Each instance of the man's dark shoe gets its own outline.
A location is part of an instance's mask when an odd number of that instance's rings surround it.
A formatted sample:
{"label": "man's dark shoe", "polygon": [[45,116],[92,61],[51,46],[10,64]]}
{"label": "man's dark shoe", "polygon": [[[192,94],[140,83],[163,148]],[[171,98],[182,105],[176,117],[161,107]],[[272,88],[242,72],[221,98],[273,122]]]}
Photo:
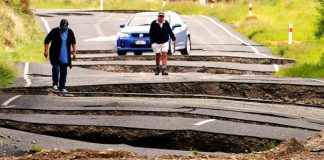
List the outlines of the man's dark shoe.
{"label": "man's dark shoe", "polygon": [[167,71],[165,70],[167,69],[162,69],[162,75],[169,75]]}
{"label": "man's dark shoe", "polygon": [[156,68],[155,71],[155,75],[159,75],[160,73],[160,68]]}

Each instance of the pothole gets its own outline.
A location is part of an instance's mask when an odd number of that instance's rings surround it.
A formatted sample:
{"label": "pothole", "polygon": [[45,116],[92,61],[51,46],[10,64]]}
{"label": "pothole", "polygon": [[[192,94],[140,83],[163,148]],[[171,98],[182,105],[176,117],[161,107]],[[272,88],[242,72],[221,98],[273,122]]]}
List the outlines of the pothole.
{"label": "pothole", "polygon": [[273,148],[278,145],[281,141],[272,139],[253,137],[230,135],[216,133],[202,132],[190,130],[176,130],[172,131],[168,130],[160,130],[142,129],[118,127],[85,126],[69,125],[54,125],[18,122],[6,120],[0,121],[0,126],[3,127],[35,133],[83,141],[95,143],[108,144],[126,144],[137,147],[150,148],[193,151],[194,150],[208,152],[242,153],[264,151]]}
{"label": "pothole", "polygon": [[[240,57],[220,56],[184,56],[172,55],[167,58],[171,61],[198,61],[227,62],[235,63],[252,64],[280,64],[278,65],[290,64],[294,63],[294,60],[288,59],[282,59],[262,58],[256,58]],[[79,58],[76,60],[81,61],[152,61],[154,60],[154,56],[116,56],[114,57],[109,57],[89,58]]]}
{"label": "pothole", "polygon": [[[177,96],[178,97],[185,97],[189,95],[196,96],[200,95],[223,96],[223,98],[230,97],[235,97],[249,99],[254,99],[270,101],[275,101],[279,103],[297,104],[324,107],[324,87],[318,86],[307,86],[301,85],[279,84],[257,83],[222,82],[170,82],[168,83],[150,83],[128,84],[116,84],[100,85],[78,86],[74,86],[68,87],[70,92],[74,92],[75,96],[85,96],[118,96],[119,93],[124,96],[123,93],[128,94],[128,96],[146,96],[150,95],[152,96],[161,97],[161,94],[167,96],[168,94]],[[8,93],[31,94],[52,94],[50,87],[31,87],[27,88],[10,88],[4,90]]]}
{"label": "pothole", "polygon": [[[174,66],[170,66],[172,65],[168,66],[168,71],[174,73],[183,73],[196,72],[201,73],[222,74],[235,74],[239,75],[243,74],[262,75],[271,75],[273,72],[250,71],[244,70],[239,70],[222,68],[218,68],[200,67],[194,67]],[[94,65],[92,66],[82,66],[80,67],[91,69],[103,71],[112,72],[125,72],[129,73],[140,72],[153,72],[155,68],[154,66],[142,65]]]}

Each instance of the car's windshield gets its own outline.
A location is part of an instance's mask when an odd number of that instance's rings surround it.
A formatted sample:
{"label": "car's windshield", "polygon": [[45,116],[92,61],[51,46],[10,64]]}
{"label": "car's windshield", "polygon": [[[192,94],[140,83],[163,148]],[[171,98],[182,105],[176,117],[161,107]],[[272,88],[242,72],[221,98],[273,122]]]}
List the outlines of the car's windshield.
{"label": "car's windshield", "polygon": [[[134,16],[132,20],[129,22],[128,26],[143,26],[150,25],[152,21],[157,19],[157,15],[137,15],[139,16]],[[165,19],[168,20],[168,16],[166,16]]]}

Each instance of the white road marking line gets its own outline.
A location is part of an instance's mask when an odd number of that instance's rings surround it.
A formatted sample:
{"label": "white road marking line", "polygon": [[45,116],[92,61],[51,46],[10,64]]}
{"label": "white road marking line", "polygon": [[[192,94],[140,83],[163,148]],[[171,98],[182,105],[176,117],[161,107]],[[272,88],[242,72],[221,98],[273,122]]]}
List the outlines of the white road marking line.
{"label": "white road marking line", "polygon": [[104,36],[105,35],[100,27],[100,23],[101,24],[109,19],[113,17],[113,15],[109,15],[109,16],[101,20],[97,23],[96,22],[95,27],[100,36]]}
{"label": "white road marking line", "polygon": [[279,65],[275,64],[273,65],[274,67],[275,72],[279,72],[280,68]]}
{"label": "white road marking line", "polygon": [[49,33],[51,29],[49,25],[49,24],[44,17],[41,17],[41,19],[44,24],[46,31]]}
{"label": "white road marking line", "polygon": [[313,80],[324,84],[324,81],[317,79],[313,79]]}
{"label": "white road marking line", "polygon": [[200,126],[204,124],[205,124],[216,120],[214,119],[208,119],[210,120],[205,120],[197,123],[193,125]]}
{"label": "white road marking line", "polygon": [[23,77],[26,82],[25,88],[26,87],[30,87],[32,83],[31,80],[28,75],[29,69],[29,62],[26,62],[24,68],[24,70]]}
{"label": "white road marking line", "polygon": [[206,16],[201,15],[201,17],[203,17],[207,19],[222,29],[228,34],[232,37],[239,41],[241,43],[246,45],[252,49],[255,53],[255,54],[264,56],[270,58],[268,57],[272,57],[271,56],[264,54],[260,53],[256,48],[247,42],[246,42],[240,38],[235,35],[222,25],[217,22],[211,18]]}
{"label": "white road marking line", "polygon": [[[24,69],[23,78],[25,79],[26,83],[25,87],[30,87],[32,83],[31,80],[28,75],[29,69],[29,64],[31,63],[27,62],[26,61]],[[39,18],[41,19],[44,24],[45,28],[47,32],[48,33],[49,33],[51,29],[48,22],[44,17]]]}
{"label": "white road marking line", "polygon": [[[253,50],[255,54],[260,55],[261,55],[268,58],[272,58],[271,56],[264,54],[260,53],[260,51],[253,46],[247,42],[246,42],[237,36],[235,35],[231,32],[225,27],[217,22],[211,18],[206,16],[202,16],[201,14],[201,17],[203,17],[207,19],[222,29],[228,34],[232,37],[236,39],[243,44],[247,45],[249,47]],[[274,64],[273,67],[274,65],[275,72],[278,72],[280,69],[279,65]]]}
{"label": "white road marking line", "polygon": [[8,105],[16,99],[22,96],[20,95],[16,95],[18,96],[15,96],[11,98],[4,102],[1,106],[4,107],[8,106]]}
{"label": "white road marking line", "polygon": [[[215,32],[213,32],[210,28],[205,25],[201,23],[197,20],[193,18],[189,18],[192,20],[197,24],[204,28],[209,34],[210,35],[214,38],[215,38],[220,41],[222,41],[222,40],[220,37],[219,39]],[[190,17],[187,16],[183,16],[188,18]],[[207,42],[206,40],[205,42]]]}

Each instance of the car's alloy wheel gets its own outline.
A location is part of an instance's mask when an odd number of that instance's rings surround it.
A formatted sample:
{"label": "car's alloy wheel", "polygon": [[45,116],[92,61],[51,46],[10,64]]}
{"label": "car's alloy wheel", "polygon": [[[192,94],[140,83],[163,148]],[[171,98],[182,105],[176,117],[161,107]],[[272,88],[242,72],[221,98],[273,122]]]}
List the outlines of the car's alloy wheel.
{"label": "car's alloy wheel", "polygon": [[181,49],[181,54],[184,55],[189,55],[189,54],[191,50],[191,41],[189,36],[187,39],[186,49],[185,47],[182,51]]}

